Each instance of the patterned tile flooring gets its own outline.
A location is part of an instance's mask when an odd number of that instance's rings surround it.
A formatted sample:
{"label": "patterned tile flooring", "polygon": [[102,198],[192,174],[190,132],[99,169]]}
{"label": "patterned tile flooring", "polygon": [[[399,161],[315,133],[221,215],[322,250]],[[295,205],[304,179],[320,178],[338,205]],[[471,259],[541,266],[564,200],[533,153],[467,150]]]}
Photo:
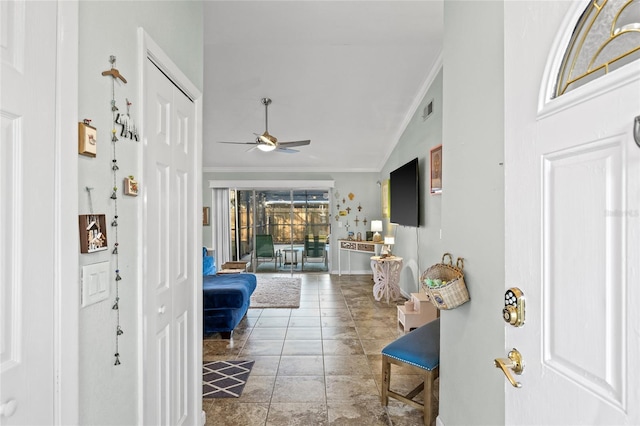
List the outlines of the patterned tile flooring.
{"label": "patterned tile flooring", "polygon": [[[203,399],[203,407],[207,416],[207,425],[225,426],[284,425],[423,425],[422,412],[390,398],[387,409],[380,404],[381,378],[381,348],[404,333],[397,322],[397,310],[395,305],[375,301],[372,292],[373,281],[370,275],[342,276],[323,274],[301,274],[302,281],[300,309],[250,309],[235,331],[232,344],[216,335],[206,337],[203,342],[203,360],[248,359],[256,361],[241,398]],[[406,393],[420,382],[420,378],[399,367],[392,366],[392,386]]]}

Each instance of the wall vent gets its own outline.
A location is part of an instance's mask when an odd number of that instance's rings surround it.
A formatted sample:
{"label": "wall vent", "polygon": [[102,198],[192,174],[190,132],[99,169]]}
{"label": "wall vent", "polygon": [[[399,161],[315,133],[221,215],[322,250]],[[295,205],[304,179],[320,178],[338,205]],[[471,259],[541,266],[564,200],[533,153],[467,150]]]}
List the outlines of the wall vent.
{"label": "wall vent", "polygon": [[424,107],[422,117],[424,122],[425,121],[433,114],[434,107],[433,104],[433,100],[430,100],[427,105]]}

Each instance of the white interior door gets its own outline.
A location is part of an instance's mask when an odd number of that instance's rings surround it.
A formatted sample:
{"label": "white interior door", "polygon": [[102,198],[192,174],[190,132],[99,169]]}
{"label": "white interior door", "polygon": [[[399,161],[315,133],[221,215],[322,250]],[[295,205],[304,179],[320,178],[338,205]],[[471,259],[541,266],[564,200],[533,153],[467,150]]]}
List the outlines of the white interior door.
{"label": "white interior door", "polygon": [[56,62],[56,24],[57,6],[55,2],[34,3],[18,1],[1,1],[0,6],[0,43],[2,59],[1,77],[0,200],[0,319],[2,325],[0,331],[0,425],[54,425],[54,287],[55,283],[54,250],[55,244],[54,201],[54,142],[56,134],[55,112]]}
{"label": "white interior door", "polygon": [[526,364],[523,374],[515,377],[523,384],[519,390],[506,382],[506,424],[640,425],[640,370],[636,365],[640,357],[640,319],[637,304],[640,298],[640,150],[632,135],[634,117],[640,113],[640,68],[636,62],[623,80],[604,77],[580,89],[551,101],[531,129],[520,129],[528,134],[521,146],[507,146],[507,166],[518,173],[507,173],[506,239],[508,287],[517,286],[524,292],[526,299],[526,324],[520,328],[507,326],[506,349],[517,348]]}
{"label": "white interior door", "polygon": [[199,239],[201,222],[197,222],[200,190],[199,151],[197,147],[197,124],[195,104],[162,73],[148,58],[144,65],[145,94],[144,155],[144,187],[145,202],[144,225],[145,230],[144,283],[144,331],[145,337],[144,358],[144,423],[159,425],[197,424],[200,420],[201,406],[201,361],[201,327],[197,307],[198,291],[201,287]]}

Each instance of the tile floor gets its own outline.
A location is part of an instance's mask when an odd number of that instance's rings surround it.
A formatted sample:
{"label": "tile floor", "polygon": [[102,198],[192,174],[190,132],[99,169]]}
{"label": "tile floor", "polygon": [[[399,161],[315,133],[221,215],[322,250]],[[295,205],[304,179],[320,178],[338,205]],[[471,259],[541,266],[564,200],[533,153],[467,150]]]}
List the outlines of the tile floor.
{"label": "tile floor", "polygon": [[[301,304],[299,309],[250,309],[235,331],[232,345],[217,335],[207,336],[203,342],[203,360],[248,359],[256,360],[241,398],[203,399],[203,407],[207,416],[207,425],[225,426],[264,425],[423,425],[422,412],[391,399],[387,408],[380,406],[381,380],[381,348],[404,333],[397,322],[397,309],[393,303],[375,302],[372,293],[373,282],[370,275],[342,276],[323,274],[302,274]],[[392,365],[392,387],[408,392],[420,382],[420,378]]]}

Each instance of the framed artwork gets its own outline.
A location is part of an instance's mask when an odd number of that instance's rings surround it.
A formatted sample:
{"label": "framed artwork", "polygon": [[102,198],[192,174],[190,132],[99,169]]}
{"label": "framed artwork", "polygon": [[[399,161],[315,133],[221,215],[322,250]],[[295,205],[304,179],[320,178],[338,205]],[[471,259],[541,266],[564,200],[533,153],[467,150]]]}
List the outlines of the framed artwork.
{"label": "framed artwork", "polygon": [[106,230],[106,216],[103,214],[90,214],[86,215],[79,215],[79,227],[80,245],[81,253],[91,253],[104,250],[107,250],[108,246]]}
{"label": "framed artwork", "polygon": [[124,179],[124,194],[126,195],[133,196],[137,196],[138,194],[138,183],[134,178],[134,176],[129,176]]}
{"label": "framed artwork", "polygon": [[209,226],[210,224],[210,208],[208,207],[203,207],[203,223],[202,221],[203,226]]}
{"label": "framed artwork", "polygon": [[97,151],[96,147],[97,141],[97,132],[96,128],[91,126],[86,122],[78,122],[78,152],[79,154],[91,157],[96,157]]}
{"label": "framed artwork", "polygon": [[442,190],[442,145],[439,145],[430,150],[430,194],[441,194]]}
{"label": "framed artwork", "polygon": [[381,188],[382,211],[382,218],[390,218],[390,205],[389,184],[391,180],[387,179],[382,181]]}

